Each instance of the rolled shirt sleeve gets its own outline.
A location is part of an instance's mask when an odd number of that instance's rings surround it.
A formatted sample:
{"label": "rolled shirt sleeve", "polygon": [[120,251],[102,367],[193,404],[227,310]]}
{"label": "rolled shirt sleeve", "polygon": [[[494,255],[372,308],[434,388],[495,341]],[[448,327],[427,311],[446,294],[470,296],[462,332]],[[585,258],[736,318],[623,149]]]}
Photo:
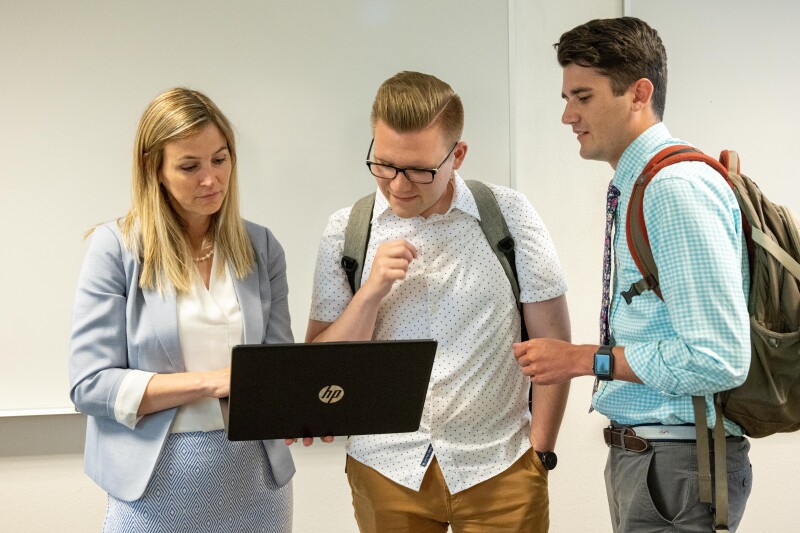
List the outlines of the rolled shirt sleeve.
{"label": "rolled shirt sleeve", "polygon": [[133,370],[127,374],[120,385],[117,395],[114,407],[114,416],[117,421],[131,429],[135,428],[136,424],[140,421],[142,417],[137,415],[138,410],[149,381],[156,373],[137,370]]}

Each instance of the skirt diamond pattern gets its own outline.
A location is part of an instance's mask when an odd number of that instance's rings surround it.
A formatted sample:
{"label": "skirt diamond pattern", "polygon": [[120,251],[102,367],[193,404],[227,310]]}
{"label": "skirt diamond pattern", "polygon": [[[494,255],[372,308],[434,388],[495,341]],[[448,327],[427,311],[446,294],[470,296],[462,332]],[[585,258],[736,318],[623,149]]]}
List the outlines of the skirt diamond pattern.
{"label": "skirt diamond pattern", "polygon": [[289,533],[292,527],[292,495],[291,482],[283,487],[277,487],[273,479],[268,459],[261,443],[257,441],[230,442],[222,431],[179,433],[170,435],[155,467],[154,473],[142,498],[132,502],[120,500],[110,495],[103,531],[107,533],[126,532],[242,532]]}

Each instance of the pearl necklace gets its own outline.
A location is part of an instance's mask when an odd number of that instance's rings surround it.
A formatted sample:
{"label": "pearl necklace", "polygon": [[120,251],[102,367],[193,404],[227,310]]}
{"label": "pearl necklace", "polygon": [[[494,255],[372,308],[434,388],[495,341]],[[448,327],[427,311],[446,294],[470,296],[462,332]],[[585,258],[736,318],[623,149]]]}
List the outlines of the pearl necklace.
{"label": "pearl necklace", "polygon": [[206,261],[214,255],[214,242],[213,240],[207,243],[202,246],[201,251],[206,249],[210,247],[210,251],[203,255],[202,256],[193,258],[194,263],[200,263]]}

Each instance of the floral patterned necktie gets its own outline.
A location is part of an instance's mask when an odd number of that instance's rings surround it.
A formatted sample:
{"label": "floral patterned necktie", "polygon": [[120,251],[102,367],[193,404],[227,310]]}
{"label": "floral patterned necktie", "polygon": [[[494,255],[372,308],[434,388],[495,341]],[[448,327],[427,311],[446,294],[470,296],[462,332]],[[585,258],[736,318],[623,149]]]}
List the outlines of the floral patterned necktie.
{"label": "floral patterned necktie", "polygon": [[[603,264],[602,297],[600,317],[600,345],[610,345],[609,311],[610,305],[610,291],[612,248],[612,236],[615,216],[618,204],[618,199],[620,191],[610,182],[607,194],[605,235]],[[599,381],[596,377],[592,395],[597,391],[599,385]],[[590,413],[594,408],[590,406]]]}
{"label": "floral patterned necktie", "polygon": [[607,196],[605,238],[604,245],[603,268],[603,288],[600,319],[600,344],[605,345],[610,345],[609,317],[610,297],[611,264],[612,256],[612,234],[620,191],[613,184],[609,184]]}

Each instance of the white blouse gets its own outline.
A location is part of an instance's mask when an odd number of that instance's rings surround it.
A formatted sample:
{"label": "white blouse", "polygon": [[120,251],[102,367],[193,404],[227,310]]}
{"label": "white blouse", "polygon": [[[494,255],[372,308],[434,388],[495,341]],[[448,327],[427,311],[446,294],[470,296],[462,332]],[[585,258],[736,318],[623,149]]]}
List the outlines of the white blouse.
{"label": "white blouse", "polygon": [[[178,294],[176,300],[179,339],[186,372],[197,372],[217,370],[229,366],[232,347],[243,342],[243,320],[228,264],[217,274],[216,252],[212,260],[212,275],[207,289],[198,272],[194,270],[190,292]],[[218,399],[204,398],[184,405],[179,408],[171,429],[171,433],[218,430],[224,427]],[[115,404],[115,417],[117,421],[133,429],[141,418],[136,415],[146,388],[154,373],[140,370],[133,370],[124,379],[120,387]]]}

